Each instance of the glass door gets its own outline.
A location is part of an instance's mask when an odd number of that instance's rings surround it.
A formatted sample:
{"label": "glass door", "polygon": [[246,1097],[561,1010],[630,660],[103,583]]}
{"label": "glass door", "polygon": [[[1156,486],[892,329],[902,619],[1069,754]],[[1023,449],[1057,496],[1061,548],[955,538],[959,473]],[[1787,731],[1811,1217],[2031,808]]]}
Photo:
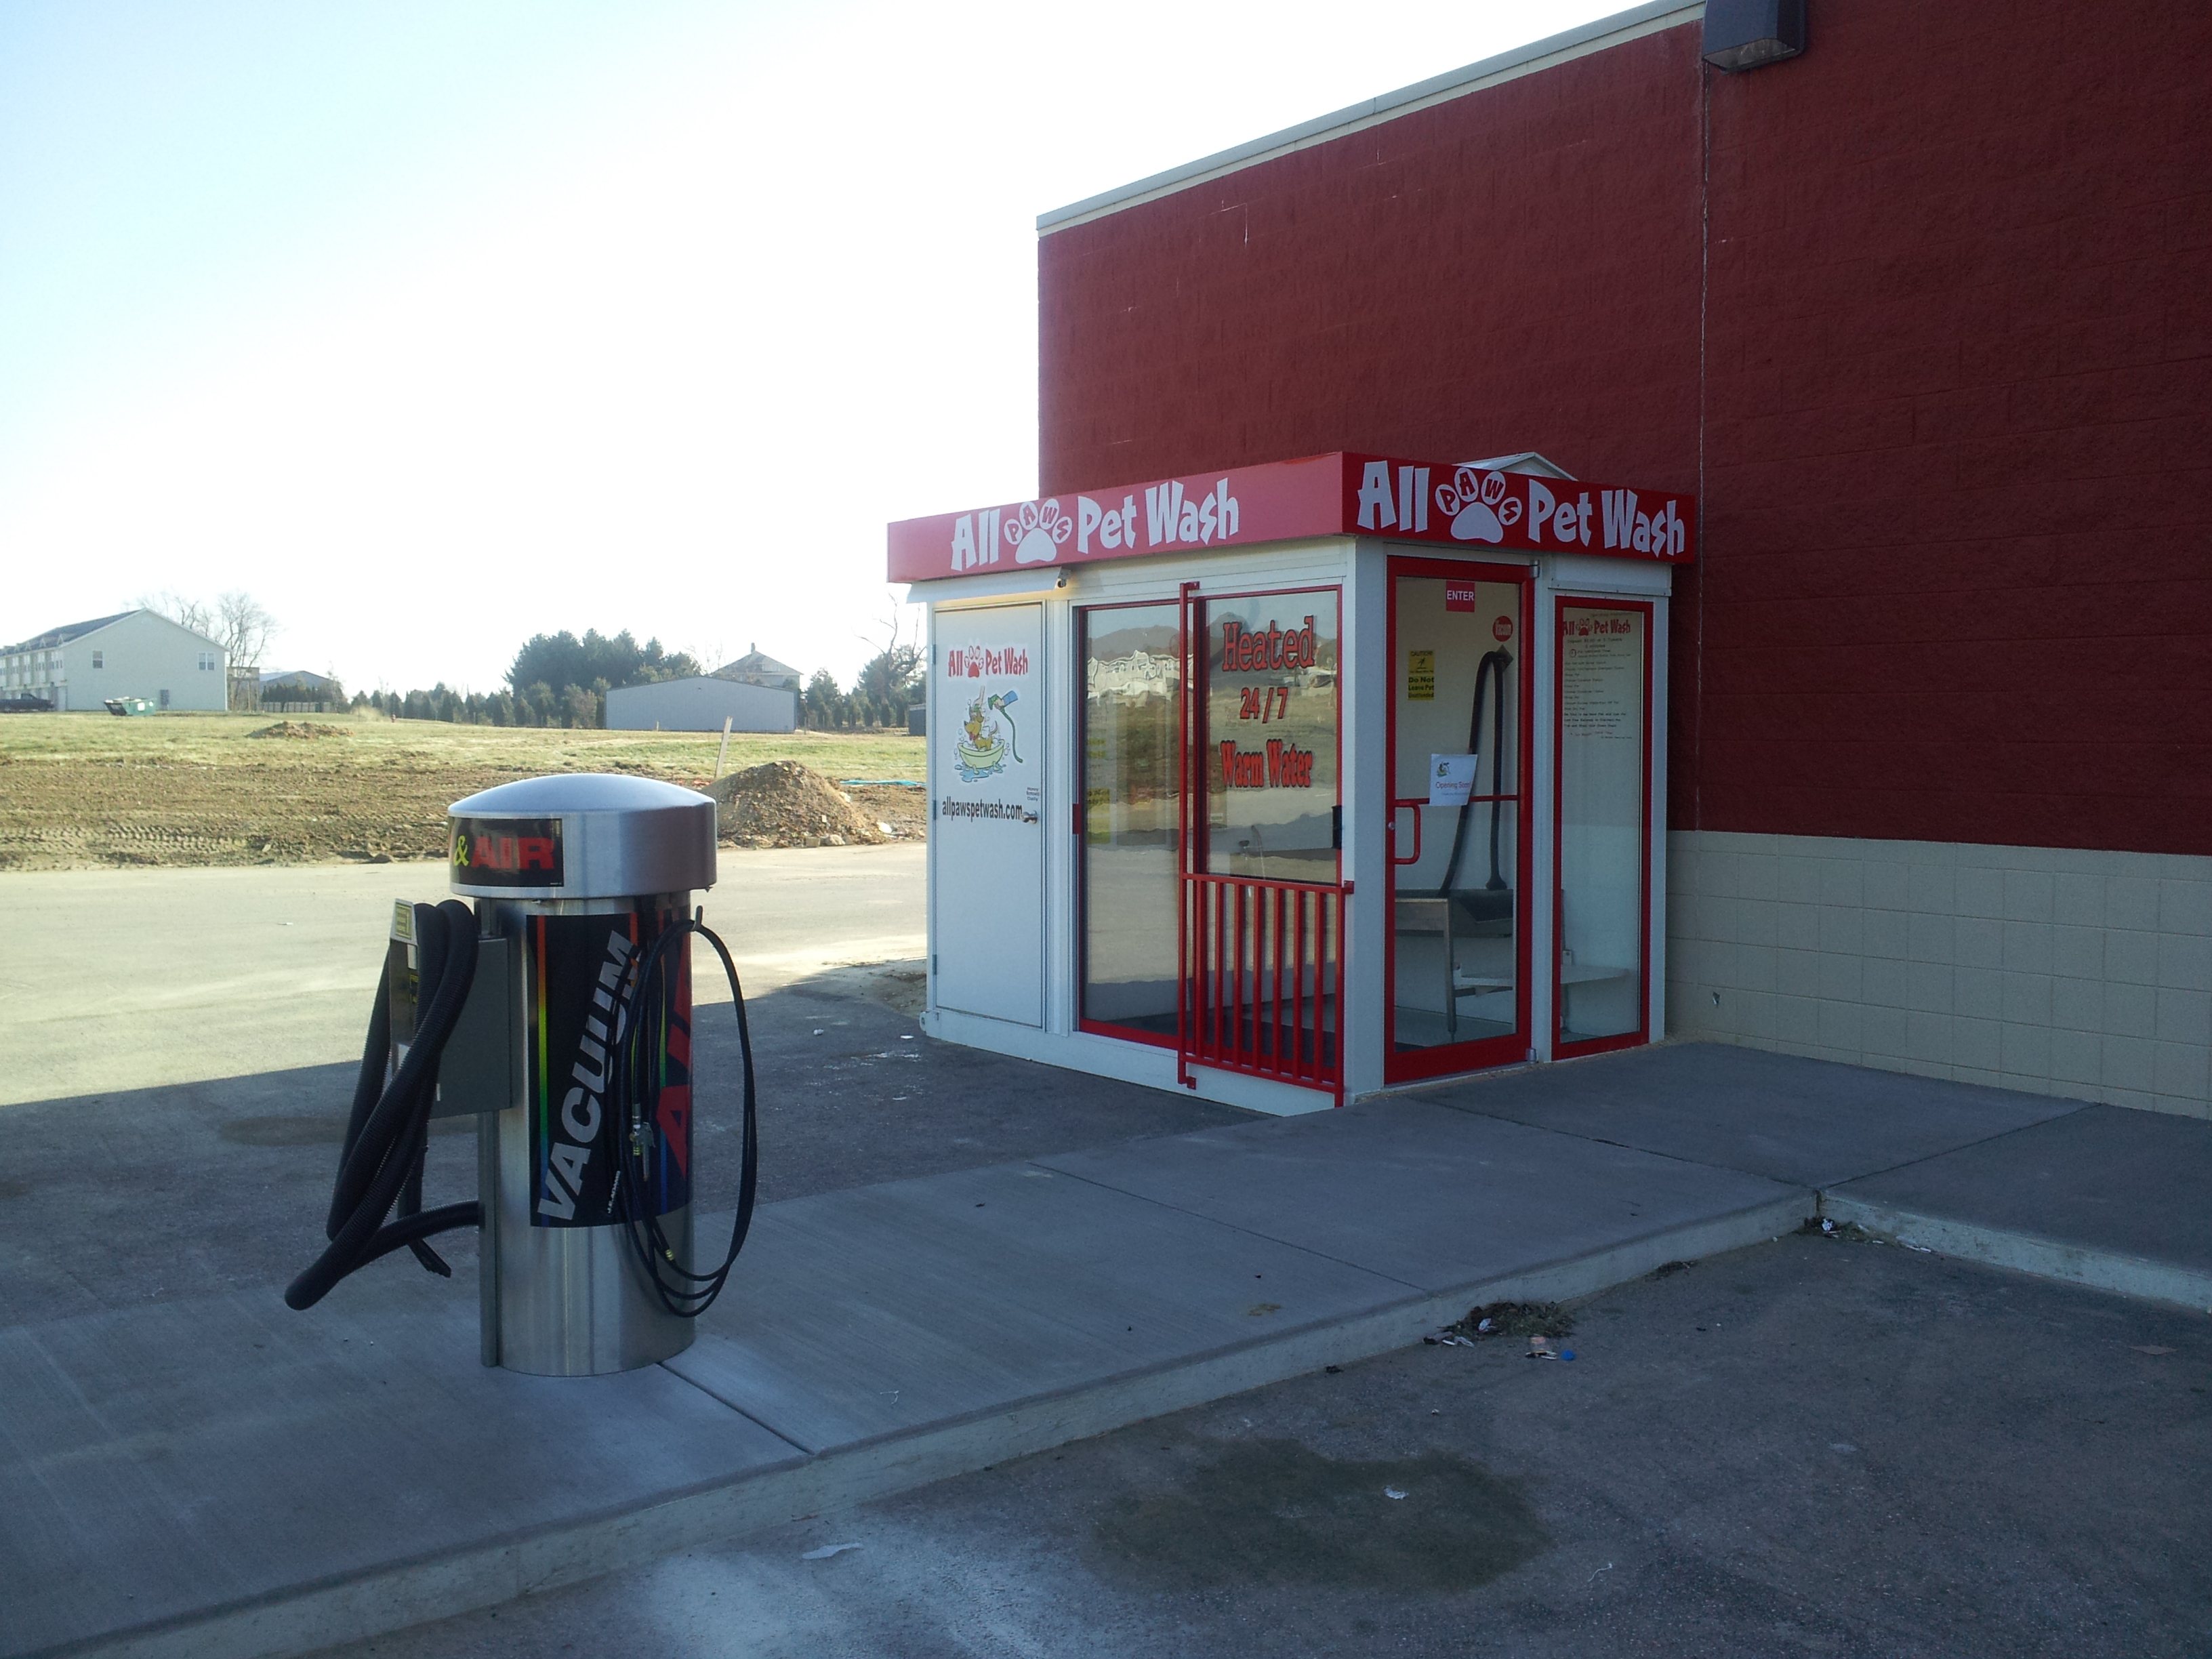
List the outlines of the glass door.
{"label": "glass door", "polygon": [[1183,645],[1179,604],[1170,601],[1089,608],[1078,612],[1084,682],[1080,798],[1076,829],[1081,841],[1080,1022],[1085,1030],[1172,1047],[1176,1041],[1178,1002],[1177,886],[1182,861],[1181,802]]}
{"label": "glass door", "polygon": [[1385,1079],[1395,1082],[1523,1060],[1528,1054],[1525,763],[1529,662],[1523,632],[1529,584],[1526,570],[1408,558],[1390,561],[1389,853],[1393,876],[1391,939],[1386,969],[1389,1042]]}
{"label": "glass door", "polygon": [[1176,1048],[1183,1061],[1341,1092],[1341,1066],[1335,1031],[1343,958],[1340,792],[1340,591],[1330,588],[1207,596],[1084,608],[1077,615],[1083,676],[1081,796],[1073,826],[1080,842],[1079,1017],[1084,1031]]}
{"label": "glass door", "polygon": [[1641,1043],[1647,1036],[1650,837],[1650,605],[1630,601],[1559,601],[1557,696],[1555,979],[1556,1053],[1577,1055]]}

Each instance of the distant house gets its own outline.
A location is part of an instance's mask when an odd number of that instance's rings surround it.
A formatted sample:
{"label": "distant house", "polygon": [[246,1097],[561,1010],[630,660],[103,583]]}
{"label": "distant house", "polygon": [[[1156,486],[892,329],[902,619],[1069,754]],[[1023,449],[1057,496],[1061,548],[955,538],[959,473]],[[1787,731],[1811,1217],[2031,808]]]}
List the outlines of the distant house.
{"label": "distant house", "polygon": [[259,675],[258,708],[272,712],[328,712],[344,702],[343,688],[336,678],[304,671],[290,671],[277,672],[264,672]]}
{"label": "distant house", "polygon": [[50,629],[0,651],[0,696],[43,696],[58,710],[98,710],[108,698],[144,698],[165,711],[224,712],[228,703],[226,653],[216,641],[143,608]]}
{"label": "distant house", "polygon": [[797,727],[799,696],[795,676],[790,685],[761,684],[715,675],[695,677],[616,689],[606,693],[606,725],[610,729],[720,732],[726,717],[733,732],[789,732]]}
{"label": "distant house", "polygon": [[712,677],[745,684],[799,690],[802,678],[799,671],[759,652],[757,646],[749,647],[748,653],[716,670]]}

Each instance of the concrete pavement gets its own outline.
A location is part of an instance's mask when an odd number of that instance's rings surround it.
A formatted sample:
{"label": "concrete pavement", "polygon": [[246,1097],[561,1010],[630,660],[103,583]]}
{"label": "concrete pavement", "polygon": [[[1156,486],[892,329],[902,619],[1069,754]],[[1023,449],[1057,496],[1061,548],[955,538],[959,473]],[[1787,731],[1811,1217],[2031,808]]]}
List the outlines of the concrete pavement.
{"label": "concrete pavement", "polygon": [[1441,1085],[1430,1097],[1468,1109],[1675,1157],[1754,1172],[1820,1191],[1822,1214],[1925,1249],[2202,1311],[2212,1310],[2212,1216],[2203,1199],[2212,1188],[2212,1127],[2197,1120],[1833,1064],[1731,1046],[1682,1043],[1624,1053],[1604,1066],[1524,1070]]}
{"label": "concrete pavement", "polygon": [[[283,1285],[316,1253],[356,1073],[353,1062],[30,1103],[0,1110],[0,1327]],[[748,997],[759,1078],[763,1203],[1241,1121],[1250,1115],[1176,1092],[1137,1090],[1089,1075],[1049,1073],[1000,1054],[929,1042],[898,1005],[911,999],[907,968],[841,969]],[[703,1210],[726,1210],[737,1201],[740,1093],[736,1023],[727,1005],[705,1010],[695,1025],[695,1189]],[[466,1121],[434,1124],[425,1200],[434,1205],[474,1195],[476,1144]],[[459,1231],[439,1242],[462,1280],[473,1283],[476,1238]]]}
{"label": "concrete pavement", "polygon": [[642,1652],[660,1659],[1188,1659],[1252,1653],[1273,1659],[1760,1659],[1829,1654],[1921,1659],[2201,1659],[2212,1636],[2212,1319],[1898,1249],[1799,1233],[1621,1285],[1576,1307],[1572,1364],[1526,1363],[1519,1340],[1404,1348],[937,1483],[345,1649],[325,1659],[510,1659]]}
{"label": "concrete pavement", "polygon": [[[356,1060],[393,901],[434,901],[447,895],[443,864],[440,863],[21,872],[5,878],[4,951],[0,962],[0,1106],[261,1074]],[[773,989],[836,964],[920,957],[925,949],[923,844],[755,852],[722,848],[718,886],[702,898],[709,922],[730,944],[750,991]],[[719,974],[697,979],[702,1003],[728,1000]]]}
{"label": "concrete pavement", "polygon": [[[477,1365],[468,1285],[380,1263],[304,1316],[287,1313],[270,1287],[64,1318],[0,1335],[0,1398],[22,1402],[0,1422],[0,1653],[289,1653],[492,1602],[714,1538],[888,1492],[1411,1341],[1478,1299],[1568,1297],[1790,1229],[1812,1211],[1813,1194],[1776,1182],[1407,1101],[1202,1133],[1213,1160],[1249,1155],[1232,1204],[1276,1209],[1282,1222],[1255,1231],[1203,1196],[1145,1197],[1152,1149],[998,1165],[766,1206],[735,1281],[687,1354],[641,1374],[555,1384]],[[1327,1170],[1337,1171],[1338,1202],[1280,1233]],[[1528,1206],[1532,1170],[1573,1226],[1564,1235]],[[1411,1239],[1376,1221],[1395,1212],[1431,1218]]]}
{"label": "concrete pavement", "polygon": [[2212,1225],[2206,1202],[2212,1183],[2206,1126],[2199,1121],[2094,1103],[2031,1124],[2015,1132],[1838,1186],[1823,1195],[1823,1212],[1927,1249],[2212,1313]]}
{"label": "concrete pavement", "polygon": [[[764,1206],[732,1289],[684,1355],[642,1374],[554,1384],[477,1365],[470,1276],[430,1280],[398,1257],[362,1274],[306,1316],[286,1313],[271,1283],[134,1304],[125,1297],[0,1334],[0,1653],[289,1653],[504,1601],[1399,1347],[1479,1302],[1570,1298],[1790,1231],[1817,1211],[1823,1192],[1773,1173],[1809,1170],[1838,1184],[1912,1178],[1923,1205],[1965,1204],[1991,1187],[1942,1178],[2076,1116],[2060,1103],[1942,1084],[1917,1103],[1908,1079],[1698,1044],[1604,1057],[1297,1118],[1243,1122],[794,1198]],[[2154,1150],[2178,1181],[2212,1182],[2212,1127],[2117,1114],[2112,1135],[2138,1121],[2185,1135]],[[884,1048],[878,1091],[969,1055],[919,1039]],[[2043,1208],[2094,1217],[2096,1182],[2126,1179],[2126,1160],[2074,1160],[2083,1180]],[[999,1094],[1051,1097],[1072,1079],[999,1057]],[[2197,1207],[2150,1228],[2167,1256],[2188,1260],[2207,1224]],[[1698,1155],[1662,1148],[1687,1134]]]}

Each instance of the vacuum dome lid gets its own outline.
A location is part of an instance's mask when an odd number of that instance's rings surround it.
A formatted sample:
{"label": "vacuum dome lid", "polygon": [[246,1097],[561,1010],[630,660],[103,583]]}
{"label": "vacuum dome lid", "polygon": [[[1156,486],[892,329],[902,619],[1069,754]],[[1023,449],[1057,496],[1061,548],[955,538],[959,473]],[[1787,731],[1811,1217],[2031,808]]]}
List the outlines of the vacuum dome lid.
{"label": "vacuum dome lid", "polygon": [[451,890],[464,896],[584,899],[687,892],[712,886],[716,876],[716,807],[710,797],[662,781],[623,775],[579,773],[520,780],[471,795],[448,808]]}

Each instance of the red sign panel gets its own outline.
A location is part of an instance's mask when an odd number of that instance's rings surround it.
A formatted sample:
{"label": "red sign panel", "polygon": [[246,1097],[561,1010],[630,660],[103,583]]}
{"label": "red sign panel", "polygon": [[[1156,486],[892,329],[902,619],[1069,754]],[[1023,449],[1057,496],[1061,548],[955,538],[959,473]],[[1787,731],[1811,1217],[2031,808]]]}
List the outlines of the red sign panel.
{"label": "red sign panel", "polygon": [[1545,477],[1488,468],[1334,453],[1303,459],[896,522],[888,527],[888,577],[897,582],[928,581],[1039,566],[1202,551],[1305,538],[1362,534],[1481,551],[1573,552],[1668,562],[1688,562],[1694,552],[1694,501],[1686,495]]}

